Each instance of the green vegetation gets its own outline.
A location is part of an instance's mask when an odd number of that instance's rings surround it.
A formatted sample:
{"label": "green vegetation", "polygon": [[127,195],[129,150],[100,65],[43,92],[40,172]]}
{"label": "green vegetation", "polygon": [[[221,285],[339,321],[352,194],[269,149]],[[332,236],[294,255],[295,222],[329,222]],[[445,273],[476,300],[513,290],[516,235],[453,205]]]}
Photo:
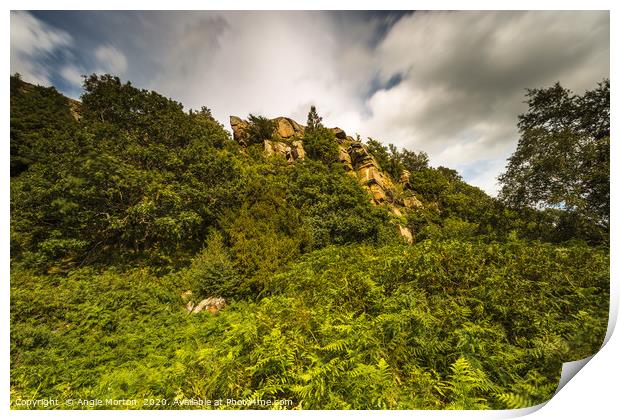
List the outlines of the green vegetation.
{"label": "green vegetation", "polygon": [[276,127],[274,122],[267,118],[263,116],[257,116],[250,114],[248,120],[249,118],[250,125],[248,129],[248,136],[250,144],[262,144],[264,140],[268,140],[272,138]]}
{"label": "green vegetation", "polygon": [[[183,399],[277,400],[270,408],[333,409],[496,409],[524,407],[549,400],[558,384],[562,362],[583,358],[599,350],[606,331],[609,299],[609,231],[599,206],[557,206],[555,201],[544,211],[511,200],[499,201],[463,181],[454,169],[429,167],[427,154],[387,148],[370,139],[367,146],[384,172],[398,181],[406,169],[410,174],[399,194],[416,196],[422,206],[408,208],[397,218],[387,206],[371,204],[368,193],[338,162],[338,141],[312,108],[303,139],[308,158],[289,164],[279,156],[268,157],[258,151],[261,142],[274,136],[273,122],[262,117],[250,118],[250,146],[243,150],[206,109],[185,112],[179,103],[108,75],[87,77],[80,105],[69,101],[52,88],[39,87],[11,77],[11,407],[22,408],[17,401],[48,398],[60,400],[59,408],[90,408],[66,405],[66,399],[136,399],[136,405],[98,408],[201,408],[174,404]],[[228,306],[216,312],[188,313],[184,307],[188,290],[194,303],[211,296],[225,297]],[[587,175],[593,204],[610,178],[604,169]],[[579,101],[583,123],[597,119],[599,103],[588,93]],[[397,235],[396,221],[413,229],[416,243],[408,245]],[[218,408],[244,408],[225,404]]]}
{"label": "green vegetation", "polygon": [[[369,151],[375,158],[381,169],[389,174],[394,179],[399,180],[405,167],[402,161],[401,156],[396,147],[392,143],[387,147],[383,146],[380,142],[369,137],[366,144]],[[415,154],[414,152],[405,151],[408,155]]]}
{"label": "green vegetation", "polygon": [[528,91],[528,112],[518,117],[521,136],[517,150],[510,159],[507,172],[499,179],[503,182],[502,197],[508,203],[518,206],[550,206],[565,209],[568,215],[576,219],[582,219],[584,223],[593,225],[601,231],[609,231],[610,193],[609,185],[610,157],[610,80],[604,80],[596,89],[585,92],[583,96],[577,96],[557,83],[548,89],[533,89]]}
{"label": "green vegetation", "polygon": [[338,161],[338,148],[336,140],[333,133],[322,125],[322,118],[318,116],[315,106],[312,106],[308,116],[307,124],[303,139],[303,144],[308,156],[312,159],[319,160],[326,164],[334,163]]}

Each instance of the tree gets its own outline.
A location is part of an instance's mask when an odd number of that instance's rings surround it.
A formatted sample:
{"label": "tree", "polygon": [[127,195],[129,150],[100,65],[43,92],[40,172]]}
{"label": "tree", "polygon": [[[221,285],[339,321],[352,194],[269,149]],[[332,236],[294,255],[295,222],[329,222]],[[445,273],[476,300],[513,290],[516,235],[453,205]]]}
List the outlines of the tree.
{"label": "tree", "polygon": [[322,118],[318,116],[315,106],[311,106],[308,116],[307,125],[304,134],[303,142],[306,153],[312,159],[321,161],[327,164],[333,163],[338,161],[338,147],[336,139],[333,133],[322,125]]}
{"label": "tree", "polygon": [[528,112],[519,116],[518,128],[521,136],[515,153],[510,157],[507,170],[498,178],[502,185],[499,198],[512,207],[558,208],[587,220],[605,230],[609,230],[609,165],[610,161],[609,140],[609,80],[603,80],[596,88],[579,97],[558,83],[547,89],[529,89],[527,95]]}
{"label": "tree", "polygon": [[393,144],[389,144],[387,148],[380,142],[369,137],[366,143],[366,145],[369,151],[375,158],[381,169],[389,174],[394,180],[399,180],[402,173],[403,167],[401,159],[401,154]]}
{"label": "tree", "polygon": [[319,116],[314,105],[312,105],[308,115],[306,130],[311,131],[322,128],[323,127],[322,122],[322,117]]}
{"label": "tree", "polygon": [[428,168],[429,160],[428,156],[425,152],[421,151],[417,153],[404,148],[400,155],[402,164],[405,169],[411,172],[421,171]]}
{"label": "tree", "polygon": [[[181,105],[154,92],[140,90],[110,75],[86,78],[79,123],[72,119],[68,101],[54,90],[29,85],[16,90],[11,100],[12,129],[21,147],[26,144],[24,134],[30,133],[29,149],[18,147],[19,156],[30,158],[28,169],[16,176],[11,185],[12,254],[37,267],[45,268],[51,264],[75,265],[114,259],[148,258],[155,264],[176,264],[200,249],[207,231],[216,224],[223,212],[237,206],[244,183],[236,160],[227,151],[216,148],[230,139],[223,127],[204,113],[190,114],[184,112]],[[44,117],[31,113],[39,109],[34,101],[49,105]],[[32,122],[37,122],[41,131],[34,131]]]}

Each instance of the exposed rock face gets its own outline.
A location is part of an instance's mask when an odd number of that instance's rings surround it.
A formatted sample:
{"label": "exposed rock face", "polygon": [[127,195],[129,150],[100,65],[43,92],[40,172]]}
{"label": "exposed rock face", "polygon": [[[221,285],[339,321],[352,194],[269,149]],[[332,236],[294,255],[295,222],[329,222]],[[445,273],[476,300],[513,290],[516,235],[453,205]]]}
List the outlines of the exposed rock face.
{"label": "exposed rock face", "polygon": [[264,150],[266,155],[269,156],[279,155],[284,157],[289,163],[292,163],[298,159],[305,159],[305,151],[303,148],[303,143],[300,141],[293,141],[291,145],[281,142],[270,140],[264,140]]}
{"label": "exposed rock face", "polygon": [[341,145],[340,147],[339,145],[339,159],[347,171],[353,171],[354,169],[351,159],[351,158],[346,148],[346,147]]}
{"label": "exposed rock face", "polygon": [[383,203],[388,199],[386,191],[393,187],[392,183],[381,171],[374,157],[370,154],[365,146],[360,141],[352,141],[349,147],[348,151],[353,167],[356,168],[359,181],[364,185],[368,187],[372,194],[373,200],[377,205]]}
{"label": "exposed rock face", "polygon": [[234,116],[230,116],[230,122],[233,133],[233,137],[235,141],[236,141],[243,146],[247,146],[248,135],[247,131],[249,127],[250,123],[238,117]]}
{"label": "exposed rock face", "polygon": [[[294,137],[303,138],[304,131],[304,127],[293,120],[285,117],[278,117],[272,120],[275,124],[275,134],[282,139],[290,139]],[[230,116],[230,122],[233,134],[233,139],[243,146],[247,146],[248,134],[248,129],[251,123],[236,116]]]}
{"label": "exposed rock face", "polygon": [[303,143],[301,140],[297,140],[292,142],[291,151],[291,155],[293,159],[294,160],[301,159],[305,159],[305,151],[303,147]]}
{"label": "exposed rock face", "polygon": [[334,127],[336,128],[332,128],[331,130],[335,137],[340,140],[345,140],[347,137],[346,133],[341,129],[338,127]]}
{"label": "exposed rock face", "polygon": [[267,156],[281,155],[288,158],[292,149],[286,143],[269,140],[264,140],[264,151]]}
{"label": "exposed rock face", "polygon": [[195,306],[192,305],[192,301],[187,303],[186,308],[190,313],[198,313],[206,310],[211,313],[215,313],[222,309],[227,305],[224,299],[220,297],[210,297],[203,300]]}
{"label": "exposed rock face", "polygon": [[403,206],[410,209],[415,208],[420,208],[424,205],[414,196],[412,195],[408,197],[407,197],[402,200],[403,202]]}
{"label": "exposed rock face", "polygon": [[276,131],[277,135],[284,139],[287,139],[295,136],[298,137],[302,137],[304,133],[304,127],[299,124],[293,120],[289,118],[283,117],[278,117],[273,120],[276,125]]}

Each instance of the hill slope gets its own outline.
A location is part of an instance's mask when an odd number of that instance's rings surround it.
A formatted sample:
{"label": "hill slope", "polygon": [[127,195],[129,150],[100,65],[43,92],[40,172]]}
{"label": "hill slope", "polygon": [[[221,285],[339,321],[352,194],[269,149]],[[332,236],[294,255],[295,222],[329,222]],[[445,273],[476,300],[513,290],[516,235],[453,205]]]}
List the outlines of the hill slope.
{"label": "hill slope", "polygon": [[609,295],[609,249],[564,234],[550,213],[511,209],[464,182],[453,169],[429,167],[424,154],[389,148],[370,138],[366,143],[323,125],[313,109],[305,127],[287,118],[231,117],[233,139],[206,108],[186,112],[180,103],[105,75],[86,79],[81,104],[69,101],[54,90],[11,79],[11,407],[30,408],[23,401],[45,398],[59,399],[58,408],[97,408],[90,405],[67,406],[66,399],[112,399],[98,408],[209,408],[194,403],[224,399],[216,408],[418,408],[514,408],[540,403],[553,395],[563,361],[582,358],[595,352],[605,336]]}

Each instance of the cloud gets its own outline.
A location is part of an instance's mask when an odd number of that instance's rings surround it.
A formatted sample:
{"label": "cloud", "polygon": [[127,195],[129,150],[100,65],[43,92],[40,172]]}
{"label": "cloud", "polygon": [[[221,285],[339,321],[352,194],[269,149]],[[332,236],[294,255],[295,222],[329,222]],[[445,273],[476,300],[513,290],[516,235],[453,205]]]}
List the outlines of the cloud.
{"label": "cloud", "polygon": [[10,16],[11,22],[11,57],[10,70],[12,74],[18,72],[27,80],[44,85],[50,85],[50,70],[45,64],[46,60],[55,52],[72,44],[72,38],[67,32],[53,28],[43,23],[27,12],[17,11],[12,11]]}
{"label": "cloud", "polygon": [[304,122],[311,104],[316,104],[326,120],[336,125],[348,120],[355,124],[359,123],[358,109],[362,106],[361,98],[356,97],[354,86],[360,81],[349,76],[356,73],[345,71],[338,66],[350,61],[341,59],[345,52],[355,60],[355,48],[339,51],[340,38],[335,38],[330,14],[318,12],[229,12],[213,14],[208,18],[186,14],[176,15],[175,30],[168,33],[168,38],[159,50],[159,76],[150,81],[149,86],[181,100],[186,106],[195,107],[205,105],[212,107],[215,117],[227,125],[229,115],[264,114],[270,116],[287,115]]}
{"label": "cloud", "polygon": [[103,71],[99,71],[99,73],[106,72],[117,75],[123,76],[127,68],[127,60],[125,56],[122,52],[110,45],[102,45],[96,49],[94,54]]}
{"label": "cloud", "polygon": [[[595,87],[597,81],[609,76],[609,14],[605,12],[538,12],[423,12],[399,19],[376,50],[375,59],[380,79],[385,82],[397,74],[401,79],[397,85],[375,92],[367,101],[371,116],[363,125],[361,129],[402,146],[422,149],[430,153],[433,163],[450,166],[472,173],[471,166],[479,164],[479,160],[501,162],[514,150],[518,134],[516,130],[517,115],[525,110],[523,104],[525,89],[548,86],[557,81],[578,92]],[[494,164],[470,180],[493,194],[497,189],[490,187],[504,165]]]}
{"label": "cloud", "polygon": [[[416,12],[412,14],[376,12],[267,11],[145,12],[36,12],[36,16],[66,30],[60,31],[28,14],[12,14],[11,57],[19,56],[36,65],[21,65],[39,79],[49,77],[49,73],[36,74],[40,57],[51,55],[56,59],[52,73],[67,84],[64,91],[77,89],[78,74],[104,71],[117,74],[141,87],[156,90],[196,109],[205,104],[227,128],[229,115],[263,114],[270,117],[285,115],[304,123],[310,105],[316,105],[327,126],[339,126],[352,135],[357,133],[410,149],[428,151],[432,164],[452,167],[460,171],[466,180],[492,193],[496,192],[495,180],[517,143],[516,117],[525,110],[524,89],[548,86],[557,81],[578,92],[594,87],[604,77],[609,77],[609,12],[473,12]],[[74,55],[61,54],[69,43]]]}

